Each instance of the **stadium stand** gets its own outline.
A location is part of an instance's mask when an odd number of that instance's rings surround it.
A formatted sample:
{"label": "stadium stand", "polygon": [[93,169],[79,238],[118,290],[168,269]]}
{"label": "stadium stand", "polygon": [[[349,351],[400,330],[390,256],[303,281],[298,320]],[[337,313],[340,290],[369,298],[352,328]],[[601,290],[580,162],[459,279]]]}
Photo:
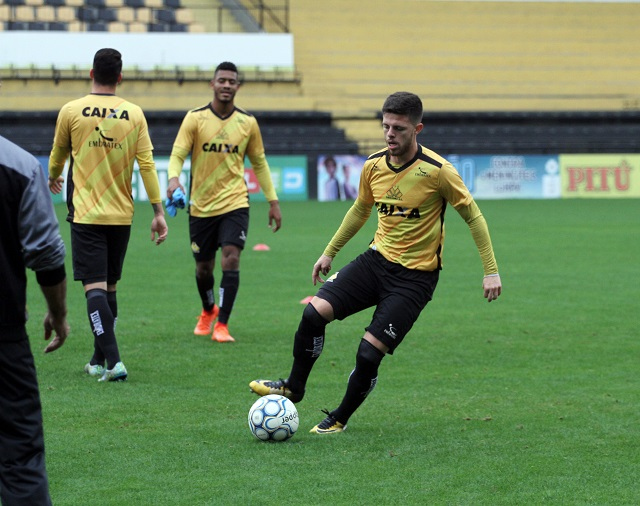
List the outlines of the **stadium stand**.
{"label": "stadium stand", "polygon": [[[286,26],[295,38],[296,70],[303,78],[295,82],[247,82],[238,103],[249,110],[275,114],[274,123],[264,125],[270,144],[278,151],[302,149],[296,137],[303,136],[302,145],[309,151],[318,138],[333,139],[333,133],[318,130],[308,137],[292,128],[296,122],[304,122],[302,109],[330,114],[333,126],[350,142],[346,154],[355,141],[364,155],[382,143],[379,110],[386,95],[401,88],[420,94],[426,107],[424,142],[438,151],[459,153],[640,152],[637,140],[640,127],[640,35],[636,21],[640,16],[640,2],[524,2],[399,0],[395,2],[325,0],[320,9],[317,0],[292,1]],[[223,1],[202,0],[0,0],[0,17],[4,29],[29,29],[33,23],[63,23],[68,30],[107,29],[134,31],[164,31],[201,28],[206,30],[241,31],[245,25],[233,17],[239,12],[217,10]],[[140,97],[147,112],[162,113],[169,107],[175,110],[173,121],[194,105],[192,96],[206,97],[201,88],[166,81],[143,87],[128,87],[122,92],[135,101]],[[33,8],[35,2],[55,8],[55,21],[20,21],[7,17],[21,7]],[[282,24],[256,14],[254,0],[235,0],[224,4],[244,5],[265,30],[282,31]],[[60,102],[62,93],[52,89],[53,104]],[[302,114],[297,120],[288,119],[286,112]],[[91,17],[88,25],[79,15]],[[288,133],[277,135],[277,127]]]}
{"label": "stadium stand", "polygon": [[124,32],[202,32],[205,28],[197,22],[193,13],[178,0],[0,0],[0,25],[3,29],[14,30],[97,31]]}
{"label": "stadium stand", "polygon": [[[327,112],[299,111],[264,111],[255,113],[260,125],[266,152],[271,155],[288,154],[305,154],[311,157],[315,157],[329,153],[342,154],[358,154],[358,144],[346,138],[344,132],[332,126],[331,114]],[[0,111],[0,132],[17,144],[37,156],[49,156],[53,138],[57,112]],[[150,111],[146,113],[150,134],[155,147],[154,153],[159,156],[168,156],[183,118],[186,111]]]}

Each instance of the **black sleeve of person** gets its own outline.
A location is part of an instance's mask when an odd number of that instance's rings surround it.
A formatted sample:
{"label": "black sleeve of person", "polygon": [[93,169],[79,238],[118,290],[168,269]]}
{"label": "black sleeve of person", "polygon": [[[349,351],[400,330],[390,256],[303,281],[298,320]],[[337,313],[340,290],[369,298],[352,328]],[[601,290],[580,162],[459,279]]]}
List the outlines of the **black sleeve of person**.
{"label": "black sleeve of person", "polygon": [[39,285],[44,286],[53,286],[61,282],[66,278],[66,273],[65,266],[63,263],[61,266],[51,270],[46,270],[36,271],[36,278]]}

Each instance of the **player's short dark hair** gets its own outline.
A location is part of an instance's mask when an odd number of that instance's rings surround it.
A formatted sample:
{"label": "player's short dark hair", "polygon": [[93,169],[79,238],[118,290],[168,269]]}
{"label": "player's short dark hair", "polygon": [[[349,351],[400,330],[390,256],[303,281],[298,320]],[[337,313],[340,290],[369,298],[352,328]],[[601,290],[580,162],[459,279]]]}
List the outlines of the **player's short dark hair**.
{"label": "player's short dark hair", "polygon": [[108,48],[104,48],[97,51],[94,57],[93,68],[94,81],[99,84],[106,85],[116,85],[122,70],[122,60],[121,53],[114,49]]}
{"label": "player's short dark hair", "polygon": [[412,124],[416,125],[422,122],[423,114],[423,107],[421,99],[415,94],[408,92],[396,92],[387,97],[383,105],[382,113],[389,113],[407,116]]}
{"label": "player's short dark hair", "polygon": [[237,80],[241,83],[241,75],[237,68],[237,66],[233,63],[228,61],[224,61],[219,64],[216,68],[214,74],[214,79],[219,70],[220,70],[235,72],[237,76]]}

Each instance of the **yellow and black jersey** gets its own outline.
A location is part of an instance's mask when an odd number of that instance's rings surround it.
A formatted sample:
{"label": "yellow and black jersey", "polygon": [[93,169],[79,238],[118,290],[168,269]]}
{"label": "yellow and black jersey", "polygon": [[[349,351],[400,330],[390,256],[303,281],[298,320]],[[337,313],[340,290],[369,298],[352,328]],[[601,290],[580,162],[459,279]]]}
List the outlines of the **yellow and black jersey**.
{"label": "yellow and black jersey", "polygon": [[470,205],[474,200],[455,168],[445,159],[429,149],[420,146],[415,158],[400,168],[390,165],[387,148],[369,156],[362,169],[358,199],[370,208],[374,205],[378,215],[378,226],[370,247],[376,250],[389,260],[411,269],[431,271],[441,268],[441,258],[445,235],[444,216],[447,202],[456,208]]}
{"label": "yellow and black jersey", "polygon": [[226,117],[219,116],[209,104],[203,107],[189,111],[184,118],[174,144],[169,165],[169,178],[179,176],[185,159],[191,152],[191,176],[189,192],[190,215],[198,217],[218,216],[240,208],[249,207],[248,189],[244,177],[244,156],[248,156],[259,183],[268,201],[277,200],[264,150],[260,129],[254,116],[237,107]]}
{"label": "yellow and black jersey", "polygon": [[[123,225],[131,224],[134,210],[132,194],[132,174],[136,156],[145,153],[150,154],[153,148],[148,132],[146,119],[140,107],[117,96],[109,94],[91,94],[63,105],[58,115],[49,170],[53,177],[59,176],[63,170],[67,155],[72,155],[67,180],[69,219],[76,223],[90,224]],[[160,202],[159,187],[146,190],[152,203]],[[155,164],[145,169],[153,171],[156,185]]]}

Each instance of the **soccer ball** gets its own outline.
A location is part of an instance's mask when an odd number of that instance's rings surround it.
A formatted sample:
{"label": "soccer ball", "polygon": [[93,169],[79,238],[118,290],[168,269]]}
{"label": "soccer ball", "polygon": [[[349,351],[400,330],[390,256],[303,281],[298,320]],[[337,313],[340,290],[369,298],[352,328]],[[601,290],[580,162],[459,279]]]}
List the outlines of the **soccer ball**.
{"label": "soccer ball", "polygon": [[252,405],[249,411],[248,418],[249,427],[253,435],[257,438],[263,441],[283,441],[292,437],[298,429],[299,421],[298,413],[296,408],[292,401],[285,397],[280,395],[271,394],[260,398]]}

